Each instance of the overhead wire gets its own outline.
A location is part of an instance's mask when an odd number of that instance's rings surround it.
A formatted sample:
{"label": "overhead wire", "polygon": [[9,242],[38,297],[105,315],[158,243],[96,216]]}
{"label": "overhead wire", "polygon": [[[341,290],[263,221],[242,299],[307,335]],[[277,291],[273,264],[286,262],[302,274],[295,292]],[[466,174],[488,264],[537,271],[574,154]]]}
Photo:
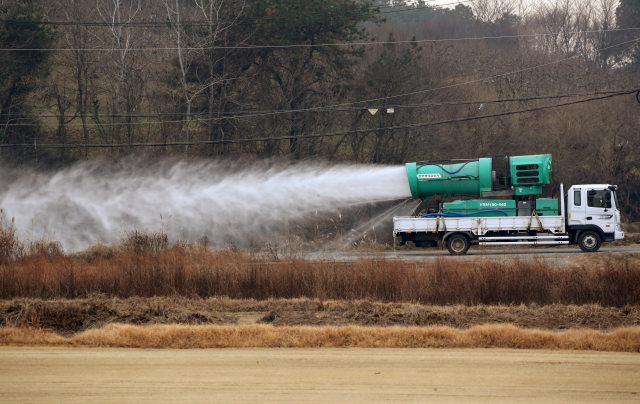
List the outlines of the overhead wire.
{"label": "overhead wire", "polygon": [[[376,98],[372,99],[351,102],[313,108],[314,109],[330,108],[334,107],[387,100],[402,97],[420,94],[453,88],[470,84],[482,82],[499,78],[532,70],[543,67],[549,66],[571,60],[576,59],[582,55],[577,54],[572,56],[554,61],[537,65],[492,76],[484,78],[472,80],[460,83],[428,89],[411,92],[402,94]],[[631,43],[640,41],[640,38],[602,48],[601,47],[600,51],[609,49]]]}
{"label": "overhead wire", "polygon": [[[454,42],[527,38],[564,35],[587,34],[597,34],[611,32],[636,31],[640,30],[640,26],[635,28],[622,28],[602,30],[587,30],[546,33],[491,36],[474,37],[452,38],[386,41],[335,43],[307,44],[273,45],[254,45],[232,46],[188,47],[158,47],[128,48],[127,51],[135,52],[150,51],[170,51],[179,49],[188,51],[195,50],[201,51],[214,50],[239,50],[262,49],[275,49],[329,47],[355,46],[393,45],[408,44]],[[119,48],[0,48],[0,51],[11,52],[40,52],[53,51],[57,52],[68,51],[78,52],[119,51]],[[609,48],[601,48],[604,50]]]}
{"label": "overhead wire", "polygon": [[234,144],[284,140],[329,137],[358,134],[363,134],[380,131],[388,131],[419,128],[423,127],[463,122],[538,111],[612,98],[618,96],[632,94],[640,90],[635,88],[612,94],[564,103],[497,113],[484,115],[421,123],[355,130],[316,134],[259,138],[229,139],[213,141],[169,142],[114,144],[0,144],[0,148],[11,148],[18,147],[55,149],[60,148],[76,149],[83,148],[114,148],[137,147],[157,147],[180,146],[214,145],[219,144]]}
{"label": "overhead wire", "polygon": [[[163,27],[170,23],[166,20],[160,21],[128,21],[124,22],[106,21],[49,21],[0,19],[0,22],[6,22],[14,24],[62,26],[96,26],[119,27],[123,26],[138,27]],[[371,9],[377,10],[382,9],[395,9],[397,10],[376,12],[375,15],[379,15],[430,9],[435,9],[446,6],[473,2],[478,0],[461,0],[450,3],[429,5],[428,3],[437,0],[426,0],[424,5],[413,6],[407,2],[402,4],[390,5],[378,5],[371,6]],[[284,23],[294,21],[300,21],[300,18],[272,17],[256,16],[258,17],[240,17],[214,20],[218,23],[233,22],[240,24],[273,23]],[[341,10],[340,14],[335,14],[337,11],[317,11],[304,13],[304,17],[322,16],[326,16],[330,18],[335,18],[345,14],[358,14],[360,11]],[[211,22],[207,20],[186,20],[179,23],[183,27],[200,26],[209,26]]]}
{"label": "overhead wire", "polygon": [[[533,66],[488,77],[477,79],[455,84],[417,91],[378,98],[342,103],[325,106],[297,109],[296,112],[305,112],[318,111],[351,105],[381,101],[431,92],[458,87],[460,86],[482,82],[532,70],[543,67],[549,66],[578,58],[581,55],[577,54],[572,56],[554,61]],[[602,48],[599,50],[605,50],[630,43],[640,41],[640,38]],[[259,114],[255,114],[252,116],[262,116],[271,115],[275,113],[263,113]],[[162,123],[171,123],[171,121],[163,121],[159,122],[145,122],[145,124]],[[201,121],[207,121],[219,118],[202,119]],[[100,126],[113,125],[111,124],[95,124]],[[126,123],[122,123],[122,125],[135,124],[139,123]],[[182,122],[180,121],[172,121],[175,122]]]}
{"label": "overhead wire", "polygon": [[[11,117],[15,120],[26,120],[36,118],[83,118],[150,118],[173,117],[188,117],[219,116],[219,120],[271,115],[286,114],[305,112],[315,112],[319,113],[332,112],[366,111],[370,109],[410,109],[455,106],[465,105],[484,104],[530,101],[578,97],[619,93],[620,89],[615,91],[598,91],[578,93],[571,93],[535,96],[498,99],[474,100],[416,104],[395,104],[376,106],[324,109],[311,111],[289,110],[245,111],[216,112],[176,113],[128,114],[76,114],[72,115],[52,114],[32,114],[24,115],[0,114],[0,117]],[[42,124],[28,124],[14,123],[3,126],[38,126]],[[100,125],[111,126],[118,123],[105,123]],[[64,125],[69,128],[75,125]]]}
{"label": "overhead wire", "polygon": [[[364,100],[311,108],[286,111],[271,111],[257,114],[237,115],[232,117],[216,118],[214,119],[226,119],[239,118],[251,116],[261,116],[273,114],[301,112],[310,112],[315,111],[319,112],[332,110],[332,108],[371,102],[385,100],[441,90],[474,83],[490,80],[563,62],[579,57],[581,55],[575,55],[570,57],[550,62],[489,77],[441,87],[379,98],[374,99]],[[549,34],[530,34],[510,36],[459,38],[411,41],[397,41],[338,44],[296,45],[286,45],[276,46],[266,45],[253,47],[287,47],[310,46],[334,46],[357,45],[392,44],[423,42],[432,42],[455,41],[486,39],[497,39],[523,37],[555,35],[559,34],[547,33]],[[631,30],[632,29],[614,29],[612,30],[584,31],[575,31],[584,33],[607,32]],[[604,50],[638,41],[638,39],[628,41],[599,49]],[[68,48],[61,49],[8,49],[11,50],[34,51],[37,50],[71,50]],[[178,48],[146,48],[141,50],[169,50]],[[242,48],[244,47],[222,47],[223,49]],[[111,49],[86,49],[89,50],[113,50]],[[166,121],[156,123],[171,123]],[[120,123],[123,124],[137,124],[135,123]],[[172,116],[179,116],[175,114],[168,114]],[[145,124],[150,124],[150,122],[145,122]],[[113,125],[111,123],[103,125]]]}

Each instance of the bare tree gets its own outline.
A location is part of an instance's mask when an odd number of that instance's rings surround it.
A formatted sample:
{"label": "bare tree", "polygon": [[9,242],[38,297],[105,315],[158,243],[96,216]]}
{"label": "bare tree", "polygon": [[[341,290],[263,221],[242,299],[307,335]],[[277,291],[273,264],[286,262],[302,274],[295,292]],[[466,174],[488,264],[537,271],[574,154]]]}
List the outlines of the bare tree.
{"label": "bare tree", "polygon": [[489,22],[494,22],[502,18],[506,15],[512,15],[518,13],[522,13],[526,10],[527,6],[522,0],[476,0],[471,5],[472,8],[476,17],[482,21]]}
{"label": "bare tree", "polygon": [[526,25],[529,33],[544,34],[528,42],[529,46],[548,55],[569,56],[575,56],[584,61],[592,63],[603,69],[608,69],[614,65],[620,52],[614,45],[622,41],[621,35],[609,31],[616,28],[615,13],[619,0],[557,0],[553,2],[538,3],[535,7],[532,14],[528,16]]}
{"label": "bare tree", "polygon": [[[61,52],[56,55],[59,64],[64,66],[64,71],[69,73],[69,79],[75,83],[75,101],[76,115],[81,119],[84,144],[88,144],[90,133],[88,119],[91,101],[97,97],[93,81],[96,74],[96,62],[89,50],[94,44],[94,35],[87,27],[80,24],[72,24],[59,31],[59,37],[62,43],[69,51]],[[71,23],[78,23],[95,16],[95,12],[90,5],[68,0],[59,0],[56,5],[66,20]],[[84,148],[84,157],[88,159],[88,149]]]}
{"label": "bare tree", "polygon": [[113,135],[117,144],[121,142],[120,129],[121,121],[118,117],[120,111],[119,107],[123,83],[131,72],[131,52],[134,42],[134,33],[131,24],[141,10],[141,0],[96,0],[96,9],[98,13],[108,30],[108,34],[105,39],[100,34],[95,37],[106,46],[110,46],[114,51],[108,54],[111,62],[115,67],[117,72],[114,87],[112,112]]}
{"label": "bare tree", "polygon": [[591,30],[596,31],[590,34],[590,45],[594,53],[594,59],[601,69],[609,69],[618,62],[619,56],[621,50],[614,45],[624,42],[624,37],[615,33],[607,31],[617,27],[616,22],[616,10],[618,6],[618,0],[599,0],[595,16],[591,25]]}
{"label": "bare tree", "polygon": [[[175,41],[181,79],[182,91],[182,99],[187,103],[186,122],[184,126],[185,138],[185,142],[189,142],[189,135],[191,116],[191,108],[193,100],[197,94],[190,94],[189,85],[187,78],[187,72],[189,68],[191,60],[189,56],[190,49],[184,47],[185,36],[184,29],[182,25],[182,10],[178,0],[173,4],[171,0],[163,0],[163,4],[165,5],[167,14],[167,19],[170,24],[172,31],[172,36]],[[188,145],[185,145],[184,155],[186,160],[188,154]]]}
{"label": "bare tree", "polygon": [[218,87],[220,102],[224,102],[227,96],[226,89],[230,80],[225,69],[229,50],[218,51],[216,47],[227,35],[227,31],[235,25],[244,11],[246,5],[245,1],[205,0],[193,0],[207,24],[207,35],[200,40],[201,55],[205,58],[208,69],[208,77],[201,83],[201,87],[206,88],[208,95],[208,117],[207,121],[209,140],[223,140],[225,131],[222,126],[218,126],[221,133],[216,137],[214,133],[216,126],[213,119],[216,102],[216,92],[213,87]]}

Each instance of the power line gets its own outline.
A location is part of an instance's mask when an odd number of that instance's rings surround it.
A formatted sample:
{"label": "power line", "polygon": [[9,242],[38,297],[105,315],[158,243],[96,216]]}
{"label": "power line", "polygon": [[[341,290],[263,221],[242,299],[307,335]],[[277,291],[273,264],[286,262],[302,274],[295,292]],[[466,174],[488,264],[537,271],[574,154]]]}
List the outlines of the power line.
{"label": "power line", "polygon": [[[526,68],[508,72],[488,77],[440,87],[407,93],[372,99],[335,104],[319,107],[305,108],[296,110],[296,112],[304,112],[319,111],[332,108],[365,103],[388,100],[396,98],[432,92],[440,90],[453,88],[461,86],[495,79],[544,67],[575,59],[582,55],[576,54],[576,55],[566,58]],[[600,50],[606,50],[631,43],[640,41],[640,39],[635,39],[628,41],[602,48]],[[254,116],[268,115],[272,113],[265,113],[263,114],[254,114]],[[164,121],[162,122],[155,122],[156,123],[172,123],[170,122]],[[154,122],[146,122],[146,124],[150,124]],[[129,123],[120,123],[123,124],[131,124]],[[177,123],[181,121],[173,121]]]}
{"label": "power line", "polygon": [[[465,85],[487,81],[523,72],[537,69],[537,68],[549,66],[563,62],[575,59],[582,55],[576,54],[576,55],[566,58],[530,67],[517,70],[496,75],[480,79],[472,80],[466,82],[444,86],[397,95],[366,100],[330,105],[331,106],[312,108],[313,109],[330,108],[334,107],[379,101],[414,95],[457,87]],[[609,49],[631,43],[640,41],[640,38],[599,49],[600,51]]]}
{"label": "power line", "polygon": [[[388,108],[401,109],[411,109],[479,104],[486,104],[529,101],[602,95],[611,94],[618,94],[621,90],[615,91],[598,91],[582,93],[571,93],[499,99],[460,101],[418,104],[395,104],[380,106],[374,106],[343,108],[329,108],[310,111],[292,110],[241,111],[223,112],[198,112],[189,114],[185,113],[127,114],[76,114],[72,115],[50,114],[36,114],[22,115],[0,114],[0,117],[11,117],[15,120],[26,120],[36,118],[83,118],[149,118],[172,117],[192,117],[223,116],[215,119],[232,119],[248,117],[306,112],[314,112],[318,113],[333,112],[366,111],[370,109],[384,109]],[[37,123],[30,124],[12,123],[3,126],[41,126]],[[124,122],[114,122],[112,123],[97,124],[103,126],[111,126],[121,124],[131,124]],[[79,125],[65,125],[65,127],[83,126]],[[96,124],[86,124],[94,127]]]}
{"label": "power line", "polygon": [[[508,72],[488,77],[445,86],[396,95],[372,99],[335,104],[319,107],[306,108],[295,110],[297,112],[308,112],[317,111],[350,105],[381,101],[402,97],[420,94],[458,87],[461,86],[495,79],[544,67],[575,59],[581,56],[577,54],[570,57],[526,68]],[[636,39],[599,49],[605,50],[631,43],[640,41],[640,39]],[[152,124],[177,123],[182,121],[163,121],[159,122],[145,122],[145,124]],[[270,115],[273,113],[265,113],[261,114],[255,114],[252,116],[261,116]],[[93,124],[93,126],[101,126],[114,125],[113,124]],[[121,125],[138,124],[136,123],[126,123],[120,123]],[[214,120],[212,118],[199,121],[203,121]],[[16,126],[21,124],[14,124]],[[37,124],[31,125],[36,126]]]}
{"label": "power line", "polygon": [[[597,34],[611,32],[636,31],[640,28],[626,28],[622,29],[596,30],[573,31],[549,33],[508,35],[500,36],[469,37],[461,38],[430,39],[412,40],[338,43],[308,44],[273,45],[220,46],[204,47],[162,47],[128,48],[127,51],[171,51],[180,49],[189,51],[194,50],[204,51],[211,50],[235,50],[258,49],[277,49],[294,48],[327,47],[352,46],[395,45],[404,44],[423,43],[457,42],[468,41],[491,40],[526,38],[532,38],[550,36],[585,34]],[[115,48],[5,48],[0,48],[0,51],[13,52],[35,52],[54,51],[58,52],[67,51],[81,52],[108,51],[118,51],[121,49]],[[630,41],[612,46],[618,46],[637,40],[635,39]],[[611,47],[599,49],[602,50],[608,49]]]}
{"label": "power line", "polygon": [[71,144],[67,145],[61,144],[0,144],[0,148],[11,148],[15,147],[28,148],[45,148],[50,149],[67,148],[71,149],[86,148],[112,148],[145,147],[188,146],[245,143],[299,139],[330,137],[355,134],[362,134],[385,130],[395,130],[410,129],[431,126],[477,120],[537,111],[601,100],[634,93],[640,91],[638,88],[630,90],[626,90],[613,94],[581,100],[547,106],[518,110],[472,117],[459,118],[441,121],[376,128],[318,134],[247,139],[233,139],[213,141],[172,142],[160,143],[104,144]]}
{"label": "power line", "polygon": [[[102,27],[121,27],[125,26],[132,27],[166,27],[170,22],[166,20],[164,21],[129,21],[125,22],[73,21],[49,21],[27,20],[16,20],[0,19],[0,22],[16,24],[31,25],[68,26]],[[406,2],[400,5],[387,5],[371,6],[370,10],[389,9],[397,9],[389,11],[374,12],[374,15],[380,15],[429,9],[436,9],[440,7],[472,2],[477,0],[462,0],[455,2],[437,5],[412,6]],[[301,21],[301,18],[266,17],[262,16],[250,17],[239,17],[215,20],[216,23],[235,23],[239,25],[273,23],[283,23],[295,21]],[[320,11],[303,13],[305,17],[324,16],[335,18],[346,14],[355,15],[361,13],[356,10],[343,10],[341,14],[330,15],[330,11]],[[187,20],[179,23],[183,27],[196,27],[209,26],[212,22],[205,20]]]}

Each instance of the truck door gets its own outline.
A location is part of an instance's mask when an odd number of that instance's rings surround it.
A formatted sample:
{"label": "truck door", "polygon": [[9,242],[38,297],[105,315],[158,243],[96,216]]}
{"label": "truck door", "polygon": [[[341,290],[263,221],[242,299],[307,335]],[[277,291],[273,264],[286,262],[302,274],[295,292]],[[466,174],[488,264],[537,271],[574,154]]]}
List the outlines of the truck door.
{"label": "truck door", "polygon": [[586,204],[586,201],[583,201],[583,193],[581,188],[572,188],[568,196],[568,207],[567,207],[569,214],[569,225],[582,225],[586,224],[586,212],[585,208]]}
{"label": "truck door", "polygon": [[585,222],[584,224],[591,224],[599,227],[606,233],[612,233],[615,229],[615,211],[612,207],[612,194],[610,189],[588,189],[586,193]]}

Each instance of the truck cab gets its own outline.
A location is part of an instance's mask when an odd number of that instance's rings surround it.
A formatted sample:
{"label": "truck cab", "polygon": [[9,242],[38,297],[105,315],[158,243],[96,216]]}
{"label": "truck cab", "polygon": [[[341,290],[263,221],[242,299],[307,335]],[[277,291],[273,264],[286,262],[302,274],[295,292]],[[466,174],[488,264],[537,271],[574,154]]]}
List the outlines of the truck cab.
{"label": "truck cab", "polygon": [[577,244],[585,252],[597,251],[603,241],[614,241],[625,237],[620,227],[621,219],[619,205],[616,193],[617,186],[605,184],[572,185],[565,197],[567,210],[566,219],[567,231],[570,236],[570,244]]}

